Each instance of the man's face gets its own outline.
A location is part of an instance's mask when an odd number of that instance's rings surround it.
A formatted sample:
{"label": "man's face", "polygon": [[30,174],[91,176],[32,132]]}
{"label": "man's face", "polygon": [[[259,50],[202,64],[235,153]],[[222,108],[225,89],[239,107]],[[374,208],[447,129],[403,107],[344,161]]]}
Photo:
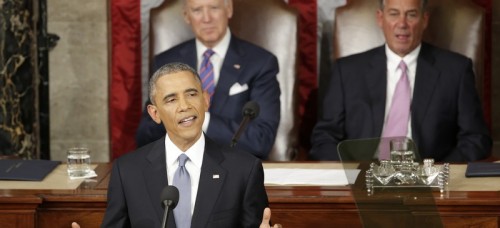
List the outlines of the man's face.
{"label": "man's face", "polygon": [[424,12],[421,6],[421,0],[385,0],[385,5],[383,10],[377,10],[377,22],[383,31],[387,44],[392,51],[402,57],[406,55],[412,51],[421,43],[423,32],[427,26],[429,16],[427,12]]}
{"label": "man's face", "polygon": [[162,122],[171,140],[181,149],[188,149],[201,135],[205,112],[208,111],[209,98],[207,94],[202,91],[201,84],[194,74],[187,71],[182,71],[176,73],[168,74],[161,77],[157,80],[154,96],[154,105],[148,105],[148,111],[153,120],[158,124]]}
{"label": "man's face", "polygon": [[185,20],[191,27],[196,37],[207,47],[211,48],[217,44],[225,35],[228,25],[228,20],[232,17],[233,11],[232,4],[232,0],[227,0],[227,4],[224,4],[225,0],[185,0],[186,2],[184,10],[184,16]]}

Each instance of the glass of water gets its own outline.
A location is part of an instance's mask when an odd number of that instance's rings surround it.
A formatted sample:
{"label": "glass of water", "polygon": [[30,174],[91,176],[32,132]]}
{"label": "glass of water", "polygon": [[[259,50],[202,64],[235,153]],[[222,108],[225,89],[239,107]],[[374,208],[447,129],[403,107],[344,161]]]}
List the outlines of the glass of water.
{"label": "glass of water", "polygon": [[400,166],[403,161],[409,162],[413,162],[414,158],[414,156],[413,152],[411,148],[411,143],[409,139],[407,138],[399,138],[395,139],[392,139],[390,142],[391,161]]}
{"label": "glass of water", "polygon": [[80,147],[76,147],[74,148],[70,148],[67,152],[67,171],[69,176],[72,177],[83,177],[87,175],[88,175],[91,170],[90,165],[91,162],[89,149],[88,148]]}

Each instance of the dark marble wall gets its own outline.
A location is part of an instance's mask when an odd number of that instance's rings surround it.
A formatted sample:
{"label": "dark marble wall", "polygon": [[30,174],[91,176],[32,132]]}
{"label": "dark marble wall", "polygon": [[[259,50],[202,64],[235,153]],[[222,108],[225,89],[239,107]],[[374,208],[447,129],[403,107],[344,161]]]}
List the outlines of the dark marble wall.
{"label": "dark marble wall", "polygon": [[36,0],[2,0],[0,4],[0,156],[28,158],[37,158],[38,123],[38,76],[36,42],[36,16],[34,8]]}
{"label": "dark marble wall", "polygon": [[492,70],[492,83],[491,87],[492,95],[492,134],[494,143],[493,154],[495,157],[500,159],[500,41],[500,21],[500,0],[493,0],[492,5]]}

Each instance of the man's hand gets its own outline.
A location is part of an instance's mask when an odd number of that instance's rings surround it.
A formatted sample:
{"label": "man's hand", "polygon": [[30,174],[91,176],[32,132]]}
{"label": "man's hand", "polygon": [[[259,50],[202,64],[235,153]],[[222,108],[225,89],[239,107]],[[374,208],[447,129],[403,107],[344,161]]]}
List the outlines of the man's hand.
{"label": "man's hand", "polygon": [[71,224],[71,228],[80,228],[79,224],[75,222],[74,222]]}
{"label": "man's hand", "polygon": [[262,222],[259,228],[282,228],[281,224],[275,224],[275,225],[271,227],[270,224],[271,214],[271,210],[269,208],[265,208],[263,213],[263,217]]}

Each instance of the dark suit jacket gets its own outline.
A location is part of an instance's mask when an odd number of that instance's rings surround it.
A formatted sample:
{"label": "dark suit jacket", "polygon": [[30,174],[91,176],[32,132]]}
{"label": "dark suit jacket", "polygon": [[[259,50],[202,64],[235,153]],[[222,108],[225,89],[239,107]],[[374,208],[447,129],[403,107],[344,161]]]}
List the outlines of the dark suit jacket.
{"label": "dark suit jacket", "polygon": [[[203,227],[257,227],[261,224],[264,208],[268,206],[267,196],[264,186],[264,176],[261,161],[249,153],[221,147],[205,136],[206,142],[198,191],[192,218],[192,228]],[[164,137],[114,161],[108,192],[108,205],[102,227],[143,227],[148,228],[161,226],[163,211],[160,200],[161,191],[167,184],[165,149]],[[168,227],[175,227],[174,216],[170,212]],[[219,174],[218,180],[213,178],[213,174]]]}
{"label": "dark suit jacket", "polygon": [[[463,56],[423,43],[418,57],[415,81],[411,107],[411,115],[412,137],[422,158],[433,158],[437,161],[472,161],[487,157],[490,152],[492,143],[489,132],[484,120],[482,110],[475,86],[471,60]],[[339,59],[334,66],[334,72],[324,99],[322,116],[314,128],[312,136],[313,147],[310,153],[311,159],[324,160],[338,160],[337,144],[343,140],[352,139],[374,138],[381,136],[384,120],[386,96],[386,60],[385,47],[381,46],[363,53]]]}
{"label": "dark suit jacket", "polygon": [[[206,134],[220,145],[229,145],[243,118],[242,109],[246,102],[252,100],[257,102],[260,107],[260,115],[250,122],[238,142],[237,147],[250,152],[260,158],[266,158],[271,150],[275,139],[280,117],[280,89],[276,76],[279,71],[278,63],[275,56],[261,48],[232,35],[227,53],[226,53],[210,108],[210,120]],[[192,39],[155,56],[153,72],[165,64],[172,62],[183,62],[196,69],[197,63],[195,39]],[[145,110],[142,116],[136,135],[136,141],[139,147],[155,140],[165,135],[164,127],[155,123]],[[230,97],[229,90],[236,82],[242,85],[248,84],[248,90]]]}

